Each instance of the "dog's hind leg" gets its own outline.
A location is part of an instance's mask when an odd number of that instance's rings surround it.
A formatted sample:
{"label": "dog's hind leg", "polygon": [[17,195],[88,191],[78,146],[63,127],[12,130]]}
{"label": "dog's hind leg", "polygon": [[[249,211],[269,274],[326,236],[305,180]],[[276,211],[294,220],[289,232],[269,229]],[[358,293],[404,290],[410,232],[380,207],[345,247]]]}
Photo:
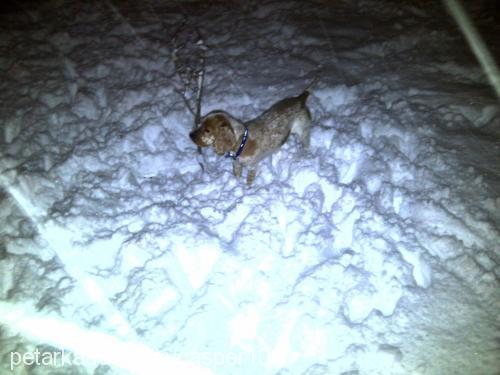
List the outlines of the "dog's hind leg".
{"label": "dog's hind leg", "polygon": [[292,127],[292,132],[296,134],[299,138],[304,148],[308,149],[310,142],[310,130],[312,121],[311,120],[311,116],[309,110],[306,108],[303,114],[294,120]]}

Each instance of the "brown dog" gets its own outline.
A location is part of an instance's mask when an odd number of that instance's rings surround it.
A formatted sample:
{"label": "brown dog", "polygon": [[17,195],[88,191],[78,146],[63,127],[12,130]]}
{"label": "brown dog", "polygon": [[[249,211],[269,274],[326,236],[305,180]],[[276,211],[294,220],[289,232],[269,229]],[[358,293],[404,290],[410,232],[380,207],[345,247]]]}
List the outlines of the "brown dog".
{"label": "brown dog", "polygon": [[285,143],[291,133],[297,134],[305,147],[309,147],[309,137],[311,122],[311,114],[305,103],[310,92],[305,91],[297,97],[286,98],[276,103],[256,118],[246,123],[240,121],[223,111],[212,111],[201,119],[201,125],[189,135],[194,143],[201,147],[213,146],[218,155],[225,155],[233,159],[233,171],[235,176],[240,177],[244,166],[249,168],[247,176],[247,184],[251,186],[256,174],[256,166],[258,162],[275,151]]}

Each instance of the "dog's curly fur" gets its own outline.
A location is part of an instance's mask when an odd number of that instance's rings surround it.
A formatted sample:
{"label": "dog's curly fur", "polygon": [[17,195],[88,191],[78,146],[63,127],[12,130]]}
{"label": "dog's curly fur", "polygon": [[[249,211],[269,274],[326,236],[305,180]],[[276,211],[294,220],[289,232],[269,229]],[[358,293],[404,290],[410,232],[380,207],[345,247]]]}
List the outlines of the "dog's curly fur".
{"label": "dog's curly fur", "polygon": [[241,122],[225,112],[219,110],[211,112],[202,118],[200,127],[189,134],[194,143],[201,147],[213,146],[218,155],[223,155],[229,152],[236,152],[240,146],[246,126],[249,130],[247,141],[240,155],[233,162],[233,173],[240,178],[243,166],[248,167],[247,184],[251,186],[256,174],[256,166],[258,162],[275,151],[285,143],[291,133],[297,134],[305,147],[309,147],[309,137],[311,122],[311,114],[305,103],[310,93],[306,90],[301,95],[284,99],[276,103],[256,118],[246,123]]}

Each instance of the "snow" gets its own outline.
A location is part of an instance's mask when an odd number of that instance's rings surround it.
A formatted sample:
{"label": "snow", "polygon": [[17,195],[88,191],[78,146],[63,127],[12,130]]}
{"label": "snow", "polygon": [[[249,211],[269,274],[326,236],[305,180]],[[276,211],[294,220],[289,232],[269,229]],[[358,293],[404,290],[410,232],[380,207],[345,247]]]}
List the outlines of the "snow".
{"label": "snow", "polygon": [[[36,4],[4,5],[0,17],[0,68],[2,75],[0,100],[0,322],[0,373],[20,374],[35,368],[37,374],[135,374],[167,373],[260,374],[497,374],[500,367],[498,338],[500,302],[500,108],[493,89],[452,19],[438,2],[342,1],[325,4],[310,1],[208,2],[66,2],[55,0]],[[194,120],[179,92],[179,73],[173,59],[174,41],[198,29],[207,48],[202,113],[221,108],[241,119],[252,119],[279,99],[298,94],[315,78],[308,104],[313,116],[310,147],[306,149],[293,137],[277,152],[260,163],[253,187],[233,176],[230,162],[207,149],[200,155],[188,136]],[[495,40],[499,27],[485,5],[467,7],[487,42]],[[30,355],[65,351],[84,360],[59,363],[30,363]],[[195,56],[200,45],[196,40],[175,52]],[[27,360],[13,365],[16,352]],[[489,45],[498,57],[498,45]]]}

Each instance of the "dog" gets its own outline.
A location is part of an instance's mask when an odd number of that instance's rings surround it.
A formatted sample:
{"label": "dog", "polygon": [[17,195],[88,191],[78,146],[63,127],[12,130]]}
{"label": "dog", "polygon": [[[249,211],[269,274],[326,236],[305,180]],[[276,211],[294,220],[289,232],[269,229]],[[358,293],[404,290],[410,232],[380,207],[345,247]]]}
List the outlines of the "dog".
{"label": "dog", "polygon": [[199,147],[206,147],[213,146],[217,154],[233,159],[233,172],[236,177],[241,177],[243,167],[248,168],[247,179],[247,185],[251,187],[256,175],[256,170],[258,162],[273,153],[285,143],[291,134],[296,134],[305,148],[309,147],[310,138],[311,114],[306,104],[310,92],[306,89],[300,95],[283,99],[274,104],[259,116],[245,123],[235,118],[226,112],[219,110],[213,111],[202,117],[199,127],[189,134],[192,141]]}

